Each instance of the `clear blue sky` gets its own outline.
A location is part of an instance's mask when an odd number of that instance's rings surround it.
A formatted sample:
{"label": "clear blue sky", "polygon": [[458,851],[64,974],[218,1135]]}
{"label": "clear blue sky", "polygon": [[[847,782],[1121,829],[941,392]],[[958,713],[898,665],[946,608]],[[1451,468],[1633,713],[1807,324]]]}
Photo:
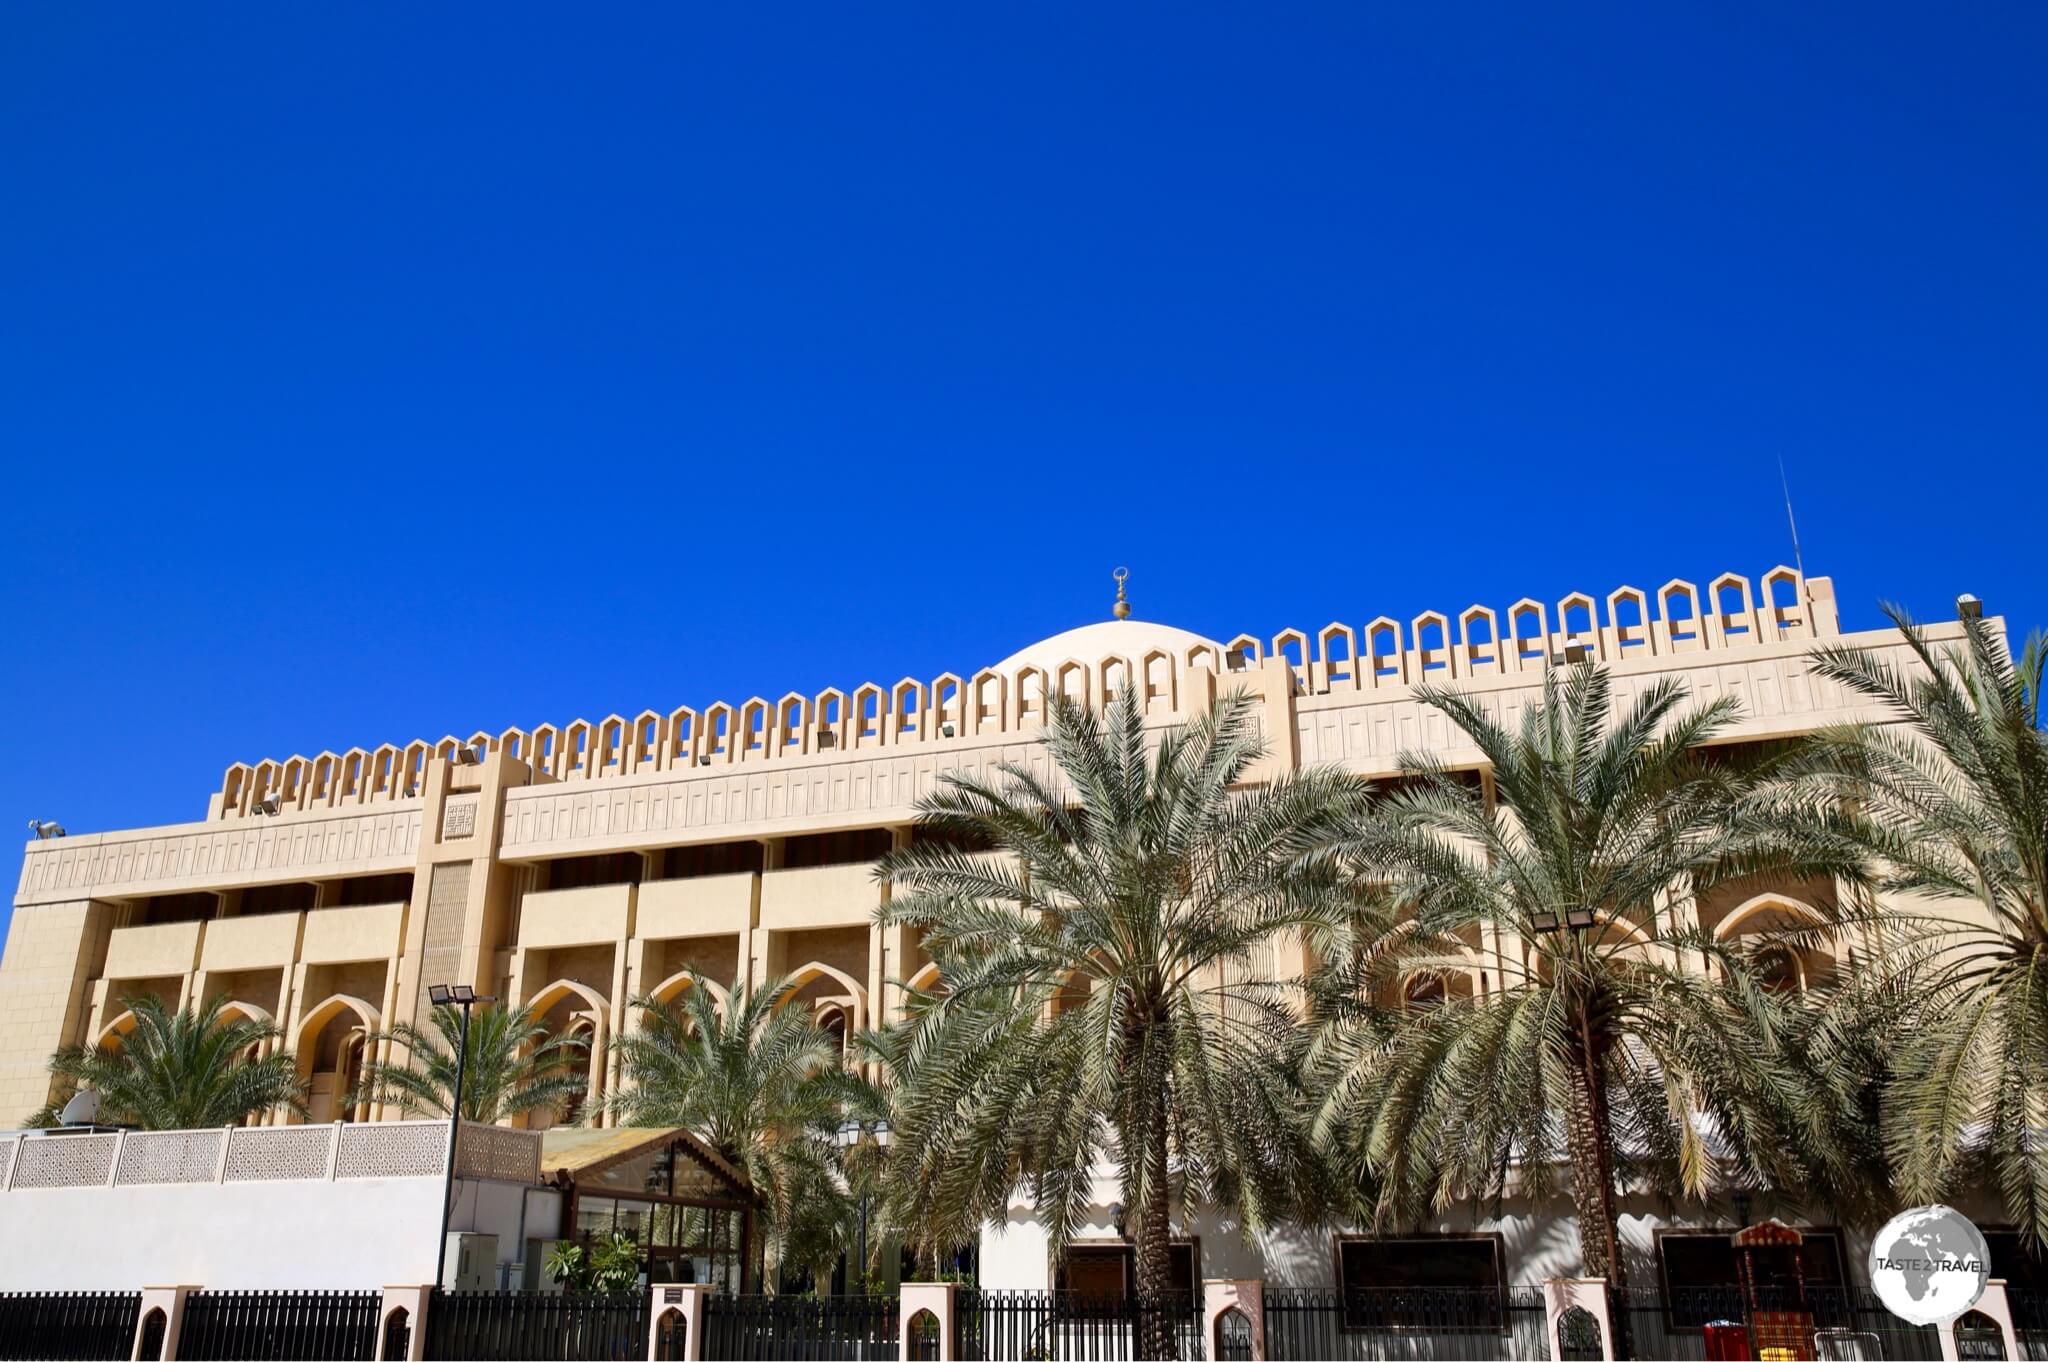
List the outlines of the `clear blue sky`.
{"label": "clear blue sky", "polygon": [[978,6],[571,10],[500,6],[17,7],[0,48],[0,576],[7,580],[0,813],[88,830],[195,819],[228,761],[977,667],[1059,628],[1103,617],[1113,565],[1129,563],[1138,613],[1222,636],[1766,568],[1790,557],[1776,459],[1789,465],[1809,570],[1835,576],[1848,625],[1871,627],[1880,596],[1935,614],[1972,589],[2022,630],[2048,621],[2038,535],[2048,318],[2048,8],[2013,6]]}

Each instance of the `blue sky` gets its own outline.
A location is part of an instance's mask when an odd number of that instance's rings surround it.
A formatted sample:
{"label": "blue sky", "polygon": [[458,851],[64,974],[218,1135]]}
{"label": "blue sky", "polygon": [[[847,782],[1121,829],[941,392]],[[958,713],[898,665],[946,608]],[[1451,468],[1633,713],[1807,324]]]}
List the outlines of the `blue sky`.
{"label": "blue sky", "polygon": [[0,641],[0,812],[87,830],[196,819],[228,761],[970,668],[1106,610],[1112,566],[1130,564],[1137,613],[1221,636],[1767,568],[1790,557],[1776,460],[1789,466],[1809,570],[1836,578],[1847,625],[1873,626],[1880,596],[1934,615],[1971,589],[2023,630],[2048,621],[2048,590],[2032,543],[2043,444],[2048,11],[2039,6],[1696,5],[1573,11],[1534,6],[645,7],[572,14],[558,7],[17,8],[0,43],[0,568],[11,602]]}

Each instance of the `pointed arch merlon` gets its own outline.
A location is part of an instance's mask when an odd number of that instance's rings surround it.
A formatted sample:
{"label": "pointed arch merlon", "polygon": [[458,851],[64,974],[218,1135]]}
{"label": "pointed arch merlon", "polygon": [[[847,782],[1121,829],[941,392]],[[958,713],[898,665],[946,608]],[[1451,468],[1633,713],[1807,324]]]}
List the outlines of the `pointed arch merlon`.
{"label": "pointed arch merlon", "polygon": [[1534,598],[1522,598],[1509,607],[1507,619],[1509,650],[1513,656],[1518,670],[1541,668],[1554,650],[1550,636],[1547,608]]}
{"label": "pointed arch merlon", "polygon": [[1403,628],[1399,621],[1387,616],[1380,616],[1371,621],[1365,628],[1363,639],[1364,670],[1370,685],[1376,688],[1407,685],[1410,679],[1410,658],[1404,644]]}
{"label": "pointed arch merlon", "polygon": [[[1474,676],[1503,674],[1507,669],[1507,656],[1502,646],[1498,616],[1491,608],[1474,604],[1458,616],[1458,657],[1460,674]],[[1484,637],[1475,637],[1475,625],[1484,625]]]}
{"label": "pointed arch merlon", "polygon": [[[1621,586],[1607,596],[1607,625],[1603,633],[1603,643],[1608,657],[1616,659],[1658,651],[1647,594],[1633,586]],[[1624,611],[1624,607],[1629,607],[1632,614]]]}
{"label": "pointed arch merlon", "polygon": [[1361,681],[1356,633],[1348,624],[1332,621],[1317,634],[1318,689],[1339,690],[1356,690],[1361,688]]}
{"label": "pointed arch merlon", "polygon": [[1008,731],[1013,717],[1010,709],[1008,679],[993,669],[984,669],[972,677],[970,695],[970,730],[978,734],[994,734]]}
{"label": "pointed arch merlon", "polygon": [[1708,617],[1712,642],[1718,646],[1753,643],[1760,635],[1756,604],[1750,580],[1731,571],[1715,578],[1708,586]]}
{"label": "pointed arch merlon", "polygon": [[1410,624],[1413,647],[1411,675],[1419,680],[1430,680],[1432,671],[1457,676],[1456,655],[1451,646],[1449,619],[1439,611],[1428,611],[1414,617]]}
{"label": "pointed arch merlon", "polygon": [[1815,637],[1812,613],[1803,576],[1795,567],[1780,564],[1762,577],[1760,585],[1759,617],[1766,623],[1766,642]]}
{"label": "pointed arch merlon", "polygon": [[856,747],[878,746],[886,742],[888,731],[888,698],[882,687],[874,683],[864,683],[855,689],[850,700],[851,710],[850,719],[852,745]]}
{"label": "pointed arch merlon", "polygon": [[963,678],[950,672],[944,672],[931,680],[928,688],[930,723],[933,731],[929,736],[936,740],[964,735],[967,731],[967,689]]}
{"label": "pointed arch merlon", "polygon": [[846,693],[834,687],[829,687],[817,693],[812,702],[811,713],[813,751],[836,750],[846,748],[848,741],[848,728],[851,712],[849,699]]}
{"label": "pointed arch merlon", "polygon": [[1607,654],[1599,626],[1598,605],[1589,593],[1575,592],[1564,596],[1557,604],[1558,616],[1554,652],[1561,654],[1575,646],[1585,647],[1593,660],[1607,660]]}
{"label": "pointed arch merlon", "polygon": [[811,702],[806,696],[793,691],[785,694],[776,704],[770,755],[804,755],[813,750],[810,729]]}
{"label": "pointed arch merlon", "polygon": [[1707,646],[1698,587],[1690,581],[1674,578],[1659,588],[1657,594],[1657,634],[1665,652],[1696,651]]}
{"label": "pointed arch merlon", "polygon": [[1262,665],[1265,655],[1264,645],[1258,637],[1248,634],[1238,634],[1224,646],[1223,671],[1234,673],[1254,671]]}

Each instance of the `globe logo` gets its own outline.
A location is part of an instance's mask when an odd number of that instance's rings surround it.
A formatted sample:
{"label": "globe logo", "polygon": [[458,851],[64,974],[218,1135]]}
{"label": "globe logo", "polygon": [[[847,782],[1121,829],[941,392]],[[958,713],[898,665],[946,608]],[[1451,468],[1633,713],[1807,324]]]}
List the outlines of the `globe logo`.
{"label": "globe logo", "polygon": [[1870,1281],[1879,1299],[1893,1313],[1914,1324],[1925,1326],[1953,1320],[1971,1309],[1981,1297],[1988,1277],[1988,1248],[1982,1234],[1970,1220],[1948,1206],[1936,1204],[1907,1210],[1890,1220],[1874,1237],[1870,1261]]}

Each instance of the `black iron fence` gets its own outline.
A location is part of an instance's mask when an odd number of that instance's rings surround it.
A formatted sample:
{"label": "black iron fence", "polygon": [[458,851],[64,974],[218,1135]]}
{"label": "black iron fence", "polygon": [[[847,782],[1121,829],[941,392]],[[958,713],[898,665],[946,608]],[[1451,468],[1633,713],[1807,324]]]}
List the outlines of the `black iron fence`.
{"label": "black iron fence", "polygon": [[374,1359],[382,1293],[324,1291],[198,1291],[187,1296],[177,1347],[178,1358],[209,1362],[225,1359],[263,1358],[294,1362],[304,1359]]}
{"label": "black iron fence", "polygon": [[[140,1300],[139,1292],[125,1293],[29,1293],[0,1295],[0,1359],[126,1359],[132,1354]],[[18,1245],[12,1251],[29,1251]]]}
{"label": "black iron fence", "polygon": [[1492,1362],[1496,1359],[1546,1358],[1544,1299],[1540,1288],[1449,1287],[1330,1290],[1268,1288],[1264,1295],[1267,1357],[1276,1359],[1413,1359],[1417,1362]]}
{"label": "black iron fence", "polygon": [[[815,1297],[805,1296],[715,1295],[706,1300],[702,1357],[708,1362],[754,1362],[758,1359],[788,1359],[792,1362],[896,1362],[899,1357],[899,1303],[894,1295]],[[931,1339],[936,1357],[936,1334]]]}
{"label": "black iron fence", "polygon": [[[1263,1322],[1267,1356],[1277,1362],[1317,1359],[1363,1362],[1491,1362],[1549,1356],[1543,1288],[1527,1287],[1336,1290],[1267,1288]],[[1651,1288],[1615,1293],[1610,1306],[1636,1357],[1696,1362],[1725,1353],[1716,1338],[1739,1335],[1749,1356],[1788,1346],[1795,1354],[1867,1362],[1933,1362],[1941,1356],[1937,1330],[1907,1324],[1865,1292],[1809,1290],[1801,1300],[1764,1298],[1751,1309],[1737,1289],[1708,1288],[1662,1294]],[[1191,1361],[1206,1355],[1199,1298],[1184,1293],[1151,1300],[1047,1292],[961,1290],[957,1297],[958,1357],[984,1362],[1127,1362],[1157,1351],[1148,1345],[1168,1340],[1170,1355]],[[435,1291],[424,1322],[426,1357],[440,1359],[629,1359],[647,1355],[651,1305],[646,1295],[596,1296],[555,1293]],[[706,1301],[701,1354],[709,1362],[913,1362],[939,1354],[936,1320],[911,1320],[909,1353],[899,1350],[900,1301],[893,1295],[826,1297],[713,1295]],[[182,1358],[373,1358],[378,1354],[380,1292],[199,1292],[187,1297],[178,1353]],[[0,1359],[126,1359],[137,1334],[140,1293],[0,1294]],[[2010,1292],[2020,1352],[2007,1362],[2048,1362],[2048,1292]],[[2001,1338],[1988,1319],[1965,1317],[1955,1330],[1961,1358],[2006,1358]],[[1563,1320],[1558,1344],[1566,1359],[1598,1359],[1600,1341],[1593,1318],[1577,1312]],[[1216,1345],[1221,1358],[1250,1358],[1253,1322],[1232,1313],[1218,1322]],[[403,1327],[393,1331],[392,1351],[403,1356]],[[679,1357],[681,1336],[666,1341]]]}
{"label": "black iron fence", "polygon": [[2008,1299],[2013,1314],[2020,1347],[2021,1358],[2029,1362],[2048,1362],[2048,1291],[2023,1288],[2009,1288]]}
{"label": "black iron fence", "polygon": [[1636,1357],[1692,1362],[1709,1357],[1709,1341],[1722,1333],[1742,1336],[1753,1356],[1771,1348],[1793,1347],[1797,1356],[1816,1352],[1820,1358],[1853,1358],[1868,1362],[1934,1362],[1942,1356],[1936,1329],[1916,1326],[1891,1313],[1870,1292],[1808,1289],[1803,1298],[1763,1296],[1752,1309],[1738,1288],[1676,1289],[1667,1297],[1650,1288],[1614,1292],[1610,1307],[1619,1322],[1625,1321]]}
{"label": "black iron fence", "polygon": [[435,1289],[427,1309],[424,1346],[426,1358],[490,1362],[514,1359],[629,1359],[647,1356],[651,1302],[645,1290],[619,1296],[513,1291],[454,1291]]}
{"label": "black iron fence", "polygon": [[962,1291],[956,1299],[959,1333],[958,1356],[964,1359],[997,1359],[1035,1362],[1039,1359],[1079,1362],[1121,1362],[1148,1355],[1139,1340],[1149,1337],[1172,1338],[1174,1355],[1184,1360],[1204,1357],[1199,1298],[1188,1293],[1172,1293],[1153,1298],[1092,1296],[1062,1292],[1000,1291]]}

